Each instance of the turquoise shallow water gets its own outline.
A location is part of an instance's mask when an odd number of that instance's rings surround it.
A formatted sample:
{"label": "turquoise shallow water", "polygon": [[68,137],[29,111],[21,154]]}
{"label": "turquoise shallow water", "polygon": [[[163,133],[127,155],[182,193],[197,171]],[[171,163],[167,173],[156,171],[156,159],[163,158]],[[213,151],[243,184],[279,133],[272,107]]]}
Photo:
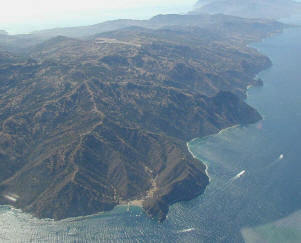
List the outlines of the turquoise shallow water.
{"label": "turquoise shallow water", "polygon": [[[301,222],[301,162],[300,153],[301,143],[300,139],[301,123],[301,100],[300,96],[301,86],[301,28],[293,28],[287,30],[282,34],[253,45],[273,60],[273,66],[259,75],[265,82],[264,88],[250,88],[247,102],[259,110],[264,117],[263,121],[253,125],[228,129],[219,134],[202,139],[194,139],[189,145],[192,152],[199,158],[207,163],[211,181],[205,193],[201,196],[189,202],[178,203],[172,206],[167,219],[162,225],[147,218],[139,208],[131,207],[129,213],[125,207],[120,207],[108,213],[56,222],[49,220],[38,220],[16,210],[5,207],[0,207],[0,242],[140,242],[274,242],[301,242],[300,228]],[[290,21],[301,23],[301,17]],[[241,171],[246,171],[238,178],[237,176]]]}

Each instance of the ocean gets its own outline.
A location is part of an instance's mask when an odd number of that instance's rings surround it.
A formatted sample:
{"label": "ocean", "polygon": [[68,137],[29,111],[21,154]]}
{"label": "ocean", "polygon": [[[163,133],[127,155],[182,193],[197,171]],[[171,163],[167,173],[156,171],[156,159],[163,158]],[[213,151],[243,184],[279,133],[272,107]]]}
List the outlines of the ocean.
{"label": "ocean", "polygon": [[[208,242],[227,242],[231,243],[242,242],[252,243],[269,242],[267,243],[301,242],[301,134],[301,27],[288,28],[281,34],[251,45],[272,60],[273,66],[258,75],[264,82],[264,87],[249,88],[247,102],[258,110],[263,116],[264,120],[252,125],[229,128],[217,134],[205,138],[195,139],[188,144],[192,153],[207,164],[211,181],[204,194],[191,201],[177,203],[171,207],[166,221],[161,224],[154,221],[147,217],[141,209],[134,207],[118,207],[110,212],[86,217],[74,218],[61,221],[45,220],[39,220],[10,207],[0,206],[0,242],[23,242],[70,242],[74,243],[89,242]],[[297,24],[301,24],[301,17],[296,17],[286,21]]]}

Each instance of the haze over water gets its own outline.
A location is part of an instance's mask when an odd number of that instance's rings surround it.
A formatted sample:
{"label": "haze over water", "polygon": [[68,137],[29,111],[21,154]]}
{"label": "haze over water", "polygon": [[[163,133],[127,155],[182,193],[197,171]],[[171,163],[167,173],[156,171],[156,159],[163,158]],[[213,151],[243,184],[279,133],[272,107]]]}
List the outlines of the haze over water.
{"label": "haze over water", "polygon": [[[292,28],[287,30],[282,34],[253,45],[263,53],[271,58],[273,66],[259,75],[264,81],[265,85],[261,88],[252,88],[249,92],[248,103],[260,111],[265,120],[253,125],[228,129],[219,134],[202,139],[197,139],[190,143],[190,148],[196,156],[208,164],[211,183],[203,195],[189,202],[178,203],[171,207],[167,220],[162,225],[146,217],[140,209],[132,207],[128,213],[126,207],[120,207],[108,213],[82,218],[78,218],[55,222],[51,220],[39,220],[4,206],[0,207],[0,242],[125,242],[274,242],[301,242],[301,158],[300,154],[301,142],[301,100],[300,96],[301,84],[301,28]],[[291,22],[301,24],[301,18],[296,18]]]}

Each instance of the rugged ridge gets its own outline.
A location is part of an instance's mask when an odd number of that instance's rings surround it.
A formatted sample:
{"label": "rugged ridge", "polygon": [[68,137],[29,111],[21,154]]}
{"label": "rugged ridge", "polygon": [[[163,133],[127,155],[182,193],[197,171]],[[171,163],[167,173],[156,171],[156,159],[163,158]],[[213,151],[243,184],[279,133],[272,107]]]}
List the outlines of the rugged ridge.
{"label": "rugged ridge", "polygon": [[90,214],[110,210],[119,204],[141,205],[149,215],[161,221],[165,219],[170,204],[183,200],[190,200],[204,191],[209,182],[202,163],[192,158],[186,147],[186,142],[196,137],[209,135],[229,126],[252,123],[261,119],[259,113],[244,102],[246,86],[260,82],[254,79],[257,72],[270,66],[270,60],[244,45],[248,42],[282,30],[283,25],[275,22],[261,23],[256,27],[249,21],[239,23],[254,30],[246,35],[240,34],[239,25],[219,31],[219,24],[213,29],[177,26],[155,30],[135,27],[100,34],[81,40],[60,36],[30,48],[19,57],[3,51],[0,58],[0,203],[12,205],[38,217],[59,219]]}
{"label": "rugged ridge", "polygon": [[177,27],[187,28],[196,27],[208,30],[216,35],[232,34],[245,35],[242,39],[246,40],[249,38],[261,38],[265,36],[267,32],[273,32],[282,28],[284,25],[278,22],[264,19],[248,19],[220,14],[212,15],[206,14],[193,13],[189,14],[183,15],[176,14],[158,15],[146,20],[136,20],[124,19],[109,21],[89,26],[85,26],[65,28],[61,28],[38,31],[29,34],[15,35],[0,35],[0,47],[3,46],[13,52],[19,52],[50,39],[59,36],[64,36],[72,38],[86,39],[94,35],[107,32],[119,30],[132,27],[137,27],[151,29],[157,29]]}

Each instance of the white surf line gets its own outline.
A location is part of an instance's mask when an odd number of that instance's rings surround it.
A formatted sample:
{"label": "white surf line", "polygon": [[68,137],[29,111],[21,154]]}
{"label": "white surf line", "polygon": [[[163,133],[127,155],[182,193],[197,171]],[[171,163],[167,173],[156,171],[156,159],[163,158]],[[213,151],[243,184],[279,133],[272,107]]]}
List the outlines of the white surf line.
{"label": "white surf line", "polygon": [[188,150],[193,157],[193,158],[198,160],[202,162],[205,165],[206,169],[205,167],[205,172],[208,178],[209,178],[209,183],[211,180],[211,178],[208,172],[208,168],[209,168],[207,163],[205,163],[205,160],[201,159],[200,159],[195,155],[193,153],[190,148],[189,143],[196,141],[198,139],[204,139],[208,138],[212,136],[215,136],[220,135],[228,130],[233,129],[231,128],[236,128],[241,126],[242,125],[238,124],[224,129],[222,129],[218,132],[214,134],[203,137],[198,137],[193,139],[189,142],[186,143]]}
{"label": "white surf line", "polygon": [[193,153],[190,148],[189,143],[189,142],[186,143],[188,150],[194,159],[196,159],[203,163],[205,166],[205,171],[206,175],[209,179],[209,183],[211,180],[211,178],[208,171],[208,166],[205,162],[204,160],[200,159],[195,155]]}
{"label": "white surf line", "polygon": [[190,148],[189,143],[189,142],[186,143],[188,150],[194,159],[198,159],[193,153]]}
{"label": "white surf line", "polygon": [[229,130],[234,129],[232,128],[237,128],[241,126],[242,125],[238,124],[224,129],[222,129],[216,134],[213,135],[215,136],[220,135]]}
{"label": "white surf line", "polygon": [[[201,158],[198,158],[191,150],[189,145],[190,143],[195,141],[198,139],[205,139],[213,136],[217,136],[222,134],[227,131],[234,128],[238,128],[242,126],[239,124],[236,125],[222,129],[218,132],[214,134],[203,137],[195,138],[191,140],[192,141],[186,143],[188,150],[192,156],[193,158],[198,160],[205,165],[205,172],[211,183],[212,179],[210,176],[208,171],[209,167],[208,165],[209,163],[205,160]],[[226,189],[227,187],[233,183],[231,182],[233,182],[246,174],[246,170],[244,170],[242,171],[232,178],[228,179],[224,184],[224,185],[219,188],[219,190],[217,188],[209,194],[211,195],[209,196],[214,196],[221,191],[227,190]]]}

